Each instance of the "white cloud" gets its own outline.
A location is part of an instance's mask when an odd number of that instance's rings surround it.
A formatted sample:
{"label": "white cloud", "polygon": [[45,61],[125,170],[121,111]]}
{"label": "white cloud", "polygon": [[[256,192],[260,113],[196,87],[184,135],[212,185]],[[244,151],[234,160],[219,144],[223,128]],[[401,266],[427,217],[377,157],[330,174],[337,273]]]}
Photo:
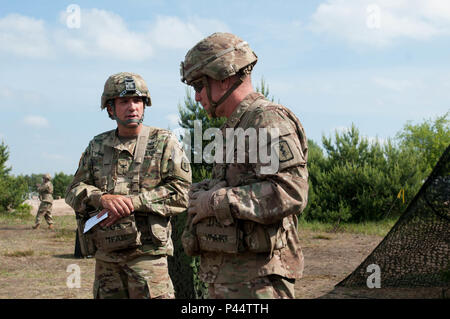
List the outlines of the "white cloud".
{"label": "white cloud", "polygon": [[155,23],[149,32],[150,40],[156,45],[163,48],[176,49],[189,49],[199,41],[214,32],[229,32],[227,25],[217,20],[211,19],[205,19],[197,17],[191,18],[187,21],[183,21],[177,17],[165,16],[158,16]]}
{"label": "white cloud", "polygon": [[228,31],[229,27],[217,20],[211,19],[204,19],[196,17],[184,21],[174,16],[157,16],[155,21],[144,22],[147,27],[142,28],[138,31],[132,31],[122,18],[117,14],[108,11],[96,9],[81,10],[80,29],[70,29],[65,26],[69,13],[61,12],[60,21],[65,27],[55,31],[55,42],[73,54],[84,57],[105,57],[126,60],[130,59],[139,60],[150,58],[155,54],[155,50],[164,49],[188,49],[212,31]]}
{"label": "white cloud", "polygon": [[16,14],[11,14],[0,19],[0,51],[21,56],[32,57],[43,57],[48,56],[51,52],[51,48],[44,21]]}
{"label": "white cloud", "polygon": [[26,124],[30,126],[39,128],[44,127],[48,127],[49,125],[49,123],[47,119],[41,116],[35,116],[31,115],[26,117],[25,117],[23,121]]}
{"label": "white cloud", "polygon": [[431,18],[435,21],[439,22],[440,21],[444,22],[449,20],[450,18],[450,3],[446,0],[428,0],[426,1],[421,1],[422,8],[425,15]]}
{"label": "white cloud", "polygon": [[193,23],[185,23],[176,17],[167,17],[159,16],[157,19],[156,24],[151,32],[151,37],[155,44],[162,47],[177,49],[183,49],[190,47],[202,38],[202,33]]}
{"label": "white cloud", "polygon": [[450,34],[450,2],[446,0],[437,0],[425,1],[413,0],[409,1],[403,0],[328,0],[317,8],[308,28],[316,32],[328,34],[335,37],[344,39],[353,45],[367,45],[375,47],[384,47],[393,43],[398,39],[405,38],[423,40],[436,36]]}
{"label": "white cloud", "polygon": [[81,10],[81,19],[80,28],[76,29],[72,29],[66,28],[66,22],[68,13],[64,12],[60,14],[60,19],[65,28],[55,32],[56,42],[72,53],[84,57],[110,57],[124,59],[142,60],[152,56],[153,50],[145,34],[131,31],[121,17],[114,13],[97,9]]}
{"label": "white cloud", "polygon": [[[77,56],[89,58],[94,57],[141,61],[150,58],[155,54],[155,50],[164,49],[172,50],[177,49],[187,50],[204,37],[210,34],[211,30],[225,32],[229,31],[227,25],[215,19],[205,19],[197,17],[190,18],[186,21],[174,16],[157,16],[155,21],[145,21],[146,28],[142,28],[137,31],[133,31],[120,15],[112,12],[98,9],[81,10],[80,19],[80,28],[69,28],[66,23],[70,14],[64,11],[60,13],[60,25],[52,29],[45,26],[45,21],[17,14],[12,14],[0,19],[0,52],[22,56],[40,58],[57,54],[61,55],[72,54]],[[0,95],[1,97],[8,93],[3,90]]]}

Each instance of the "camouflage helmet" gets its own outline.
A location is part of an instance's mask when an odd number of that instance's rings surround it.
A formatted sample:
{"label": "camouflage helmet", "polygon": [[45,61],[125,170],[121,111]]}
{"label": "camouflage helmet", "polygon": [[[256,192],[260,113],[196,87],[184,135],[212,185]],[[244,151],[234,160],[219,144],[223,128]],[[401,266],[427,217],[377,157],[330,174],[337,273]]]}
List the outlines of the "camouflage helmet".
{"label": "camouflage helmet", "polygon": [[205,75],[219,81],[239,73],[246,68],[248,74],[257,62],[257,56],[250,48],[247,42],[232,34],[228,33],[214,33],[196,44],[186,55],[184,62],[181,62],[180,75],[181,73],[181,81],[189,85],[194,81]]}
{"label": "camouflage helmet", "polygon": [[104,86],[104,90],[101,99],[101,109],[106,108],[108,101],[112,100],[117,97],[130,96],[140,96],[145,98],[144,105],[150,106],[151,104],[150,94],[146,83],[143,78],[139,75],[134,73],[126,72],[122,72],[110,76],[107,80]]}
{"label": "camouflage helmet", "polygon": [[49,180],[51,180],[51,175],[47,173],[43,175],[43,178]]}

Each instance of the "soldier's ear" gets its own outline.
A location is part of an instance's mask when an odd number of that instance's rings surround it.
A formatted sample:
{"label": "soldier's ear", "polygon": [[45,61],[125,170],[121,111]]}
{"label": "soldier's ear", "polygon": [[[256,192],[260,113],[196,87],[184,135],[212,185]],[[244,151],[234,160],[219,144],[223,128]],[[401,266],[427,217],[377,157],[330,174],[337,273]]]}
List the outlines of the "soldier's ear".
{"label": "soldier's ear", "polygon": [[232,77],[229,77],[224,79],[219,82],[218,80],[218,82],[220,86],[221,90],[226,91],[231,87],[232,83]]}
{"label": "soldier's ear", "polygon": [[106,108],[109,116],[111,118],[113,114],[112,107],[109,103]]}

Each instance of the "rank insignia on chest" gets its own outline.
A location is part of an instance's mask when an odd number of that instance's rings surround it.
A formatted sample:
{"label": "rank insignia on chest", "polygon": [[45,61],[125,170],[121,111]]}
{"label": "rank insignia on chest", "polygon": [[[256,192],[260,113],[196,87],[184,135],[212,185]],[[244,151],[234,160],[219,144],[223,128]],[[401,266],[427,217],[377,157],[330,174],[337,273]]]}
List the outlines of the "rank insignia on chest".
{"label": "rank insignia on chest", "polygon": [[279,143],[279,156],[280,162],[285,162],[293,159],[294,157],[287,141],[281,140]]}
{"label": "rank insignia on chest", "polygon": [[119,175],[123,175],[127,173],[129,169],[129,162],[125,159],[118,159],[118,162],[117,171]]}

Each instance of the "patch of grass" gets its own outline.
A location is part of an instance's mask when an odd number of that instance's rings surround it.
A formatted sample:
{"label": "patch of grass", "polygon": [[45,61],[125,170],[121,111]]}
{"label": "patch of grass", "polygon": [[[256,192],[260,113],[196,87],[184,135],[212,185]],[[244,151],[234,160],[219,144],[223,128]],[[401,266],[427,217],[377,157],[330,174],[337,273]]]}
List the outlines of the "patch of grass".
{"label": "patch of grass", "polygon": [[331,240],[332,238],[328,236],[320,234],[320,235],[313,236],[312,239],[320,239],[327,240]]}
{"label": "patch of grass", "polygon": [[38,256],[52,256],[53,254],[52,252],[46,251],[40,251],[38,254]]}
{"label": "patch of grass", "polygon": [[57,240],[64,241],[75,241],[75,231],[77,227],[75,217],[73,216],[56,216],[54,218],[55,232],[55,236]]}
{"label": "patch of grass", "polygon": [[0,212],[0,223],[11,225],[23,224],[25,222],[33,221],[35,217],[31,214],[31,206],[27,204],[20,204],[16,209],[12,211]]}
{"label": "patch of grass", "polygon": [[320,222],[318,221],[313,221],[299,220],[299,224],[298,226],[299,230],[306,230],[314,232],[331,232],[334,226],[333,224]]}
{"label": "patch of grass", "polygon": [[375,222],[351,223],[342,223],[338,224],[320,222],[316,221],[310,221],[300,220],[298,226],[299,230],[308,230],[314,232],[326,232],[330,233],[334,232],[339,233],[350,233],[368,235],[374,235],[383,237],[387,234],[397,221],[397,219],[387,219]]}
{"label": "patch of grass", "polygon": [[24,257],[33,256],[34,254],[34,250],[24,250],[26,251],[21,251],[7,252],[3,254],[6,257]]}
{"label": "patch of grass", "polygon": [[[11,277],[16,275],[15,273],[4,270],[0,270],[0,277],[2,278]],[[1,285],[0,287],[2,287]]]}
{"label": "patch of grass", "polygon": [[361,234],[366,235],[375,235],[384,237],[391,229],[394,225],[398,219],[391,219],[375,222],[367,222],[361,223],[343,224],[338,226],[337,231],[341,231],[345,232]]}
{"label": "patch of grass", "polygon": [[73,229],[75,230],[77,226],[76,224],[76,220],[74,216],[57,216],[53,217],[55,224],[58,228],[64,229],[68,228]]}
{"label": "patch of grass", "polygon": [[57,228],[55,231],[55,237],[63,241],[74,241],[75,239],[75,231],[74,229],[62,228]]}

